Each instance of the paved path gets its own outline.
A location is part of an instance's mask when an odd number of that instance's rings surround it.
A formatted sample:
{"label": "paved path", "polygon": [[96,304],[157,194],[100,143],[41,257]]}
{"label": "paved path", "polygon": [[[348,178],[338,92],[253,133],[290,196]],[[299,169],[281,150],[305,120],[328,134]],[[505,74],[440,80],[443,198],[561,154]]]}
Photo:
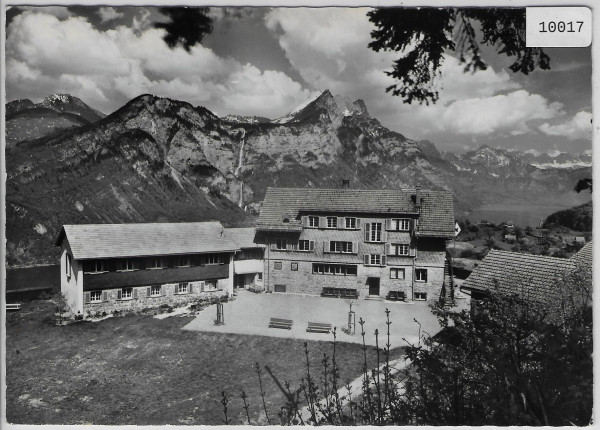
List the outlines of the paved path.
{"label": "paved path", "polygon": [[[258,294],[240,290],[235,300],[224,304],[225,325],[215,326],[216,306],[212,305],[204,309],[194,320],[183,328],[187,330],[269,336],[313,340],[333,341],[333,334],[308,333],[306,329],[308,322],[328,323],[337,328],[337,340],[343,342],[362,343],[359,321],[361,316],[365,322],[366,344],[375,345],[374,329],[379,329],[379,345],[383,347],[385,343],[386,321],[385,308],[390,309],[391,331],[390,339],[392,348],[406,345],[405,339],[412,344],[418,342],[419,326],[414,319],[421,323],[421,333],[426,332],[432,335],[439,331],[439,325],[436,318],[432,315],[427,302],[418,302],[410,303],[363,300],[354,301],[353,310],[356,314],[356,335],[349,335],[341,331],[341,327],[347,327],[349,304],[347,300],[342,299],[286,294]],[[270,318],[292,319],[294,323],[291,330],[268,328]]]}

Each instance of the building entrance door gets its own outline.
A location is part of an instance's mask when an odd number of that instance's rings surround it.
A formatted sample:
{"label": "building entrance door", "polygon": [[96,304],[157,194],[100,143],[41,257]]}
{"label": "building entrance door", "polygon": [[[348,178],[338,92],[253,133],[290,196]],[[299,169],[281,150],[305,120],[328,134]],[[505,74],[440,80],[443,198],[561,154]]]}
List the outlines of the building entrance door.
{"label": "building entrance door", "polygon": [[373,277],[369,277],[368,279],[367,277],[367,283],[369,287],[369,295],[378,296],[379,296],[380,292],[380,278]]}

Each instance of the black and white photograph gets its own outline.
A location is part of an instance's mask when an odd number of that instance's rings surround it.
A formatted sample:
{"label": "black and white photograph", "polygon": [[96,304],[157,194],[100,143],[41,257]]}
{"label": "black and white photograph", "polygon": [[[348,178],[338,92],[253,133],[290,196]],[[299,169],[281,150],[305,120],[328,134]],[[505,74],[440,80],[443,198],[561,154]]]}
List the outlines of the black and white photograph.
{"label": "black and white photograph", "polygon": [[593,24],[599,13],[588,1],[536,4],[503,1],[454,7],[447,2],[394,2],[303,5],[183,2],[179,4],[20,3],[12,0],[2,3],[2,50],[3,360],[2,426],[77,425],[200,426],[328,425],[343,426],[590,426],[593,420],[593,119]]}

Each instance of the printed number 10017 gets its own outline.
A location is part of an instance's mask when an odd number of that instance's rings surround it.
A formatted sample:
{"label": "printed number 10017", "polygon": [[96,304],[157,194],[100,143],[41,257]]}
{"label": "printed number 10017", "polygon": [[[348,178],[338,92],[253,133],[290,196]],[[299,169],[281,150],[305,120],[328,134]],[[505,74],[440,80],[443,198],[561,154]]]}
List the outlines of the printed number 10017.
{"label": "printed number 10017", "polygon": [[540,32],[543,33],[549,32],[552,33],[556,32],[563,33],[571,33],[580,32],[583,25],[585,21],[566,21],[568,22],[560,21],[557,22],[553,21],[546,22],[544,21],[539,22],[540,27]]}

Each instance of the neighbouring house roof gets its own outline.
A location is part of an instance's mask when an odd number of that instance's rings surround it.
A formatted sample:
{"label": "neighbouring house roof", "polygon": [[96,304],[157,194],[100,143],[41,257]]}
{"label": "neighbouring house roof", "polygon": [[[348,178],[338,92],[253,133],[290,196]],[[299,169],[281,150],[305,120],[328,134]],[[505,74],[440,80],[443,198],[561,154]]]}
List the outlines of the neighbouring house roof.
{"label": "neighbouring house roof", "polygon": [[547,303],[560,297],[561,293],[560,289],[556,287],[557,282],[562,279],[569,273],[575,270],[587,269],[591,270],[592,264],[592,243],[590,242],[583,247],[578,253],[568,259],[496,250],[492,250],[474,270],[461,287],[470,290],[484,291],[496,288],[502,293],[515,293],[526,299],[541,303]]}
{"label": "neighbouring house roof", "polygon": [[[272,188],[268,188],[257,224],[257,230],[266,231],[302,231],[300,213],[319,212],[364,214],[415,215],[419,213],[414,201],[415,189],[379,190],[345,189]],[[451,192],[443,191],[421,190],[421,204],[418,234],[422,236],[451,238],[454,234],[454,207]]]}
{"label": "neighbouring house roof", "polygon": [[241,249],[254,248],[263,248],[266,246],[263,244],[258,244],[254,242],[255,234],[255,227],[249,227],[247,228],[225,228],[225,235],[230,239],[231,239],[236,246]]}
{"label": "neighbouring house roof", "polygon": [[240,249],[231,238],[224,234],[224,227],[218,222],[193,222],[189,223],[151,223],[129,224],[94,224],[64,225],[57,238],[56,245],[60,246],[66,237],[74,259],[87,259],[186,254],[217,252],[232,252]]}

